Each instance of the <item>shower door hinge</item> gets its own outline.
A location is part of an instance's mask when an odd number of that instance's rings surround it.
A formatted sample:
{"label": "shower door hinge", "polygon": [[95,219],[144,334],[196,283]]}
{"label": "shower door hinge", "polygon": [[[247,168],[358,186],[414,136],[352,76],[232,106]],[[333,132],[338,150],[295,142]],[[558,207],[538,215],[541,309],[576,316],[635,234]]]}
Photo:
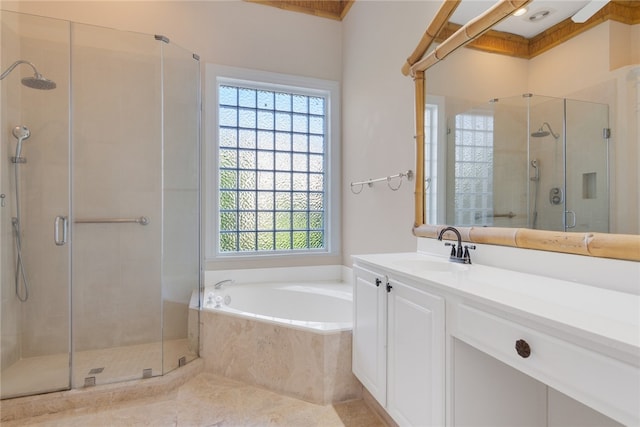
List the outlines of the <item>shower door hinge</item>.
{"label": "shower door hinge", "polygon": [[611,129],[609,128],[603,128],[603,138],[605,139],[609,139],[611,136]]}
{"label": "shower door hinge", "polygon": [[155,40],[161,41],[168,44],[170,43],[170,39],[167,37],[163,35],[154,35]]}

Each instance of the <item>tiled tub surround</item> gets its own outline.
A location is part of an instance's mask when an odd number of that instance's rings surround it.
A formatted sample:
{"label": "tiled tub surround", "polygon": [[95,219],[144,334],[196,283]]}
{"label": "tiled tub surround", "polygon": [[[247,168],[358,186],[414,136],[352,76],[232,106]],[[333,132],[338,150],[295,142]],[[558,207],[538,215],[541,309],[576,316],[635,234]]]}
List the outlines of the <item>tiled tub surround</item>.
{"label": "tiled tub surround", "polygon": [[[263,387],[314,403],[327,404],[361,398],[362,387],[351,372],[351,312],[344,312],[341,321],[331,317],[338,308],[351,305],[351,284],[309,284],[299,283],[286,285],[235,285],[240,292],[227,291],[232,295],[231,308],[234,304],[234,296],[239,297],[252,287],[258,292],[252,300],[260,302],[259,313],[249,313],[238,310],[207,308],[207,296],[212,288],[205,290],[205,307],[201,313],[201,356],[205,361],[206,371]],[[281,296],[273,302],[309,315],[305,318],[286,319],[272,311],[264,297],[264,287],[270,287],[268,293]],[[315,304],[302,307],[303,302],[310,296],[315,297]],[[324,313],[326,321],[314,316]],[[237,304],[246,308],[252,303]],[[290,290],[287,296],[287,285],[297,290]],[[331,292],[342,297],[330,297]],[[295,302],[296,292],[301,299]],[[328,292],[318,295],[323,289]]]}

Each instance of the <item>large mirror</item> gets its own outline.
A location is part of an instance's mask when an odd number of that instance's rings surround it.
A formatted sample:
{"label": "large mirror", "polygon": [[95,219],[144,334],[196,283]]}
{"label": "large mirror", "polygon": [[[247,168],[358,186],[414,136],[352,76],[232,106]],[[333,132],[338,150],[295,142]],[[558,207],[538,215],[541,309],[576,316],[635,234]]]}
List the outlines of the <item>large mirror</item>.
{"label": "large mirror", "polygon": [[[467,240],[628,259],[640,259],[639,174],[638,106],[640,101],[639,2],[611,2],[584,24],[574,24],[569,18],[591,2],[587,1],[543,1],[533,0],[522,17],[510,16],[467,47],[459,49],[424,72],[424,111],[415,108],[424,120],[424,136],[419,152],[417,170],[424,183],[417,185],[416,234],[431,237],[439,224],[464,226]],[[495,2],[463,1],[440,33],[447,36]]]}

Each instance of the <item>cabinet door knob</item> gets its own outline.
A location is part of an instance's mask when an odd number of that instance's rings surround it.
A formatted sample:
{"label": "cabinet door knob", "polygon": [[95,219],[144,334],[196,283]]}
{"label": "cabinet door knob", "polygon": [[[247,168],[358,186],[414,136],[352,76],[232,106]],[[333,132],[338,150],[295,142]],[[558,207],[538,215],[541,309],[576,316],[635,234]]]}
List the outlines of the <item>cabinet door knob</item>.
{"label": "cabinet door knob", "polygon": [[379,287],[382,281],[380,280],[382,279],[376,278],[375,281],[377,287]]}
{"label": "cabinet door knob", "polygon": [[523,358],[527,358],[529,357],[531,353],[531,349],[528,343],[524,340],[520,339],[521,340],[517,340],[515,344],[515,348],[518,354],[519,355]]}

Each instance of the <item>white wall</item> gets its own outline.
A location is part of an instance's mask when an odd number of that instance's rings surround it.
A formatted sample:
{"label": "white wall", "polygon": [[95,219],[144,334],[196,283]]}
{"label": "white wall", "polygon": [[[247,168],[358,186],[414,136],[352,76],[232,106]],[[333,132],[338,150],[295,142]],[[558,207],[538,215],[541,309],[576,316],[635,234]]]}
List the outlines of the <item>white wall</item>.
{"label": "white wall", "polygon": [[350,191],[349,183],[396,174],[402,171],[415,170],[414,111],[413,107],[414,91],[413,79],[402,75],[401,68],[406,59],[412,52],[438,7],[440,2],[378,1],[357,0],[343,22],[343,257],[343,264],[350,265],[352,254],[406,251],[414,250],[416,241],[412,234],[414,182],[404,182],[398,191],[391,191],[383,181],[370,188],[365,186],[357,196]]}
{"label": "white wall", "polygon": [[[177,2],[13,2],[3,1],[4,8],[135,31],[164,34],[177,43],[201,55],[202,61],[342,81],[343,99],[343,205],[343,264],[351,265],[351,254],[413,250],[416,246],[411,231],[413,220],[413,183],[404,182],[399,191],[393,192],[382,182],[355,195],[349,191],[349,182],[385,176],[414,168],[414,140],[413,81],[401,74],[400,68],[415,46],[439,7],[439,1],[385,1],[359,0],[354,3],[343,22],[334,21],[235,0],[231,1]],[[586,36],[592,38],[589,52],[604,43],[597,32]],[[636,26],[630,30],[630,40],[637,46],[640,32]],[[502,94],[492,90],[490,97],[514,95],[505,86]],[[568,61],[566,57],[554,59],[556,70]],[[541,86],[538,79],[531,77],[529,85],[532,90]],[[427,80],[427,87],[437,87],[436,80]],[[600,73],[600,68],[589,70]]]}
{"label": "white wall", "polygon": [[[200,55],[201,64],[212,63],[329,80],[340,81],[342,72],[342,24],[337,21],[287,11],[238,0],[219,1],[143,1],[139,2],[119,1],[76,2],[36,1],[2,2],[2,8],[78,22],[149,34],[163,34],[175,43]],[[267,262],[242,263],[245,267],[285,266],[291,264],[340,264],[340,256],[324,257],[292,261],[285,257]],[[226,268],[220,263],[210,263],[207,268]],[[204,120],[210,114],[205,111]],[[207,191],[206,182],[203,191]]]}
{"label": "white wall", "polygon": [[[122,29],[161,34],[201,55],[201,61],[341,81],[343,89],[343,264],[351,265],[350,255],[356,253],[413,250],[416,243],[411,231],[413,223],[413,183],[404,182],[400,190],[392,193],[383,182],[355,196],[349,190],[349,182],[388,175],[414,168],[413,80],[401,74],[400,68],[417,43],[439,5],[438,1],[415,2],[411,1],[384,2],[357,0],[344,21],[340,22],[238,1],[178,2],[20,2],[21,11]],[[324,262],[341,262],[328,257]]]}
{"label": "white wall", "polygon": [[339,22],[236,0],[215,0],[211,1],[27,1],[2,1],[2,8],[84,23],[143,33],[164,35],[172,41],[200,55],[202,63],[211,62],[242,67],[335,80],[341,80],[341,54],[340,50],[341,26]]}

